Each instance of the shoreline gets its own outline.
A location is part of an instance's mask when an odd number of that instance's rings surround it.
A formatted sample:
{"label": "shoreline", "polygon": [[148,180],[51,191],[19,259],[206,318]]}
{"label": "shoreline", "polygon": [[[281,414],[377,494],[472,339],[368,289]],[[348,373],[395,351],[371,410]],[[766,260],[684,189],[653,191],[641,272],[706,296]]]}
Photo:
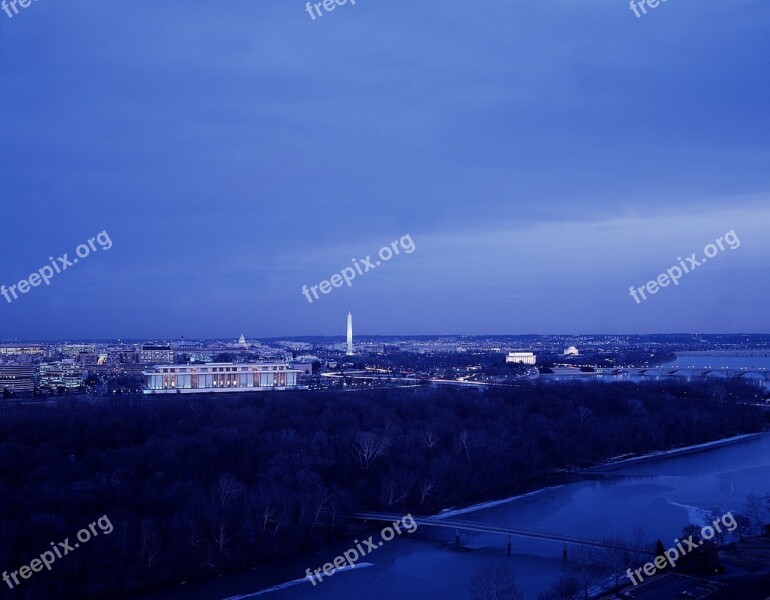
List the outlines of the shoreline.
{"label": "shoreline", "polygon": [[[768,432],[763,431],[754,433],[742,434],[684,447],[652,452],[637,456],[630,456],[626,458],[618,457],[611,458],[606,462],[599,463],[585,469],[556,471],[548,476],[568,476],[591,475],[605,472],[619,467],[647,462],[659,459],[701,452],[761,437]],[[428,516],[428,518],[435,519],[450,518],[458,515],[475,512],[505,504],[543,492],[560,488],[568,483],[564,483],[538,488],[501,499],[482,501],[465,507],[444,509],[438,513]]]}
{"label": "shoreline", "polygon": [[618,457],[609,459],[609,462],[598,464],[580,471],[590,473],[600,473],[604,471],[631,464],[642,463],[662,458],[666,458],[681,455],[685,455],[704,451],[758,438],[766,434],[768,432],[762,431],[754,433],[741,434],[708,442],[666,450],[650,452],[642,455],[625,458]]}
{"label": "shoreline", "polygon": [[[564,478],[563,482],[527,490],[525,488],[517,494],[503,498],[477,502],[461,508],[446,508],[435,514],[426,515],[427,518],[439,520],[443,518],[450,518],[468,513],[472,513],[499,506],[542,493],[558,489],[572,482],[565,478],[577,479],[581,474],[600,474],[602,470],[674,456],[700,452],[758,438],[769,433],[763,432],[741,434],[695,445],[648,453],[640,456],[618,457],[610,458],[606,463],[599,463],[585,469],[572,471],[556,471],[540,479],[540,485],[550,478]],[[304,582],[304,578],[280,582],[272,586],[265,586],[253,592],[227,596],[227,600],[234,600],[240,598],[249,598],[295,586]],[[145,600],[154,600],[165,597],[164,595],[177,590],[181,584],[176,583],[151,591],[146,591],[139,597]],[[298,554],[318,552],[317,548],[307,549]],[[208,576],[197,582],[213,580],[215,576]],[[236,572],[243,573],[247,570],[237,570]],[[260,566],[267,567],[269,562]]]}
{"label": "shoreline", "polygon": [[451,509],[444,509],[440,512],[436,514],[427,516],[428,518],[439,520],[445,518],[450,518],[459,515],[471,512],[476,512],[483,509],[490,508],[547,491],[557,489],[563,487],[566,483],[554,485],[540,488],[513,496],[501,499],[484,501],[463,508]]}

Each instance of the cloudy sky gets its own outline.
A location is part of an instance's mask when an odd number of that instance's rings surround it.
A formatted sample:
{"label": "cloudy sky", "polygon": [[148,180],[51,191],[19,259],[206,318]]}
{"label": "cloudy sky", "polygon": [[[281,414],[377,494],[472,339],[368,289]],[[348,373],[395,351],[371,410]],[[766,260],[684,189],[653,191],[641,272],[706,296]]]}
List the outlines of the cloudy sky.
{"label": "cloudy sky", "polygon": [[[9,303],[0,296],[0,339],[144,337],[247,337],[343,333],[347,309],[354,311],[357,332],[373,334],[504,333],[770,332],[766,303],[770,287],[770,41],[768,0],[667,0],[638,19],[625,0],[587,3],[572,0],[421,3],[403,0],[356,0],[312,20],[301,0],[114,2],[38,0],[11,17],[0,11],[0,283],[9,287],[104,230],[113,242]],[[407,234],[414,240],[415,252],[403,253],[310,303],[301,292]],[[639,287],[733,229],[740,241],[638,305],[628,287]]]}

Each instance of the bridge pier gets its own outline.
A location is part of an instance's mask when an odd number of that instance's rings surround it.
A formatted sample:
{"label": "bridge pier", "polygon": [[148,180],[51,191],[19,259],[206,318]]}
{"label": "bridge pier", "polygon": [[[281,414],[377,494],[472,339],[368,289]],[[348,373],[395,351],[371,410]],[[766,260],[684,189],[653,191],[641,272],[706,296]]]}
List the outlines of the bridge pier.
{"label": "bridge pier", "polygon": [[567,542],[563,543],[563,562],[567,563],[568,557]]}
{"label": "bridge pier", "polygon": [[455,544],[458,548],[460,545],[460,530],[458,529],[456,529],[455,536]]}
{"label": "bridge pier", "polygon": [[507,549],[507,555],[510,556],[511,556],[512,552],[512,536],[510,535],[508,536]]}

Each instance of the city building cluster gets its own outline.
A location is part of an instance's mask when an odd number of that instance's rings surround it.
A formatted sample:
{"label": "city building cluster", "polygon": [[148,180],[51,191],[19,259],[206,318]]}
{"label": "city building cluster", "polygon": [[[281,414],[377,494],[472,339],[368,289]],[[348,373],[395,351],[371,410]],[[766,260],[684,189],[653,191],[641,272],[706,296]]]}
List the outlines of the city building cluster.
{"label": "city building cluster", "polygon": [[113,391],[154,393],[288,389],[301,386],[313,370],[312,360],[292,352],[287,341],[270,344],[247,342],[243,336],[236,342],[211,341],[191,342],[186,340],[158,342],[113,341],[101,343],[66,343],[0,344],[0,395],[9,396],[37,394],[41,395],[97,391],[106,392],[111,383]]}

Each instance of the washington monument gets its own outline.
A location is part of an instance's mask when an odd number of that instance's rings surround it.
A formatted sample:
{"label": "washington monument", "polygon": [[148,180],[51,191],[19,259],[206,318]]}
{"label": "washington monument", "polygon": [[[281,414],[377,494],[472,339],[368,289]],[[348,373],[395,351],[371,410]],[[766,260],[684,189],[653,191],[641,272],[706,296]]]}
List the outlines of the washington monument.
{"label": "washington monument", "polygon": [[352,313],[353,312],[349,311],[347,317],[347,355],[350,356],[354,355],[353,348],[353,340],[352,317]]}

